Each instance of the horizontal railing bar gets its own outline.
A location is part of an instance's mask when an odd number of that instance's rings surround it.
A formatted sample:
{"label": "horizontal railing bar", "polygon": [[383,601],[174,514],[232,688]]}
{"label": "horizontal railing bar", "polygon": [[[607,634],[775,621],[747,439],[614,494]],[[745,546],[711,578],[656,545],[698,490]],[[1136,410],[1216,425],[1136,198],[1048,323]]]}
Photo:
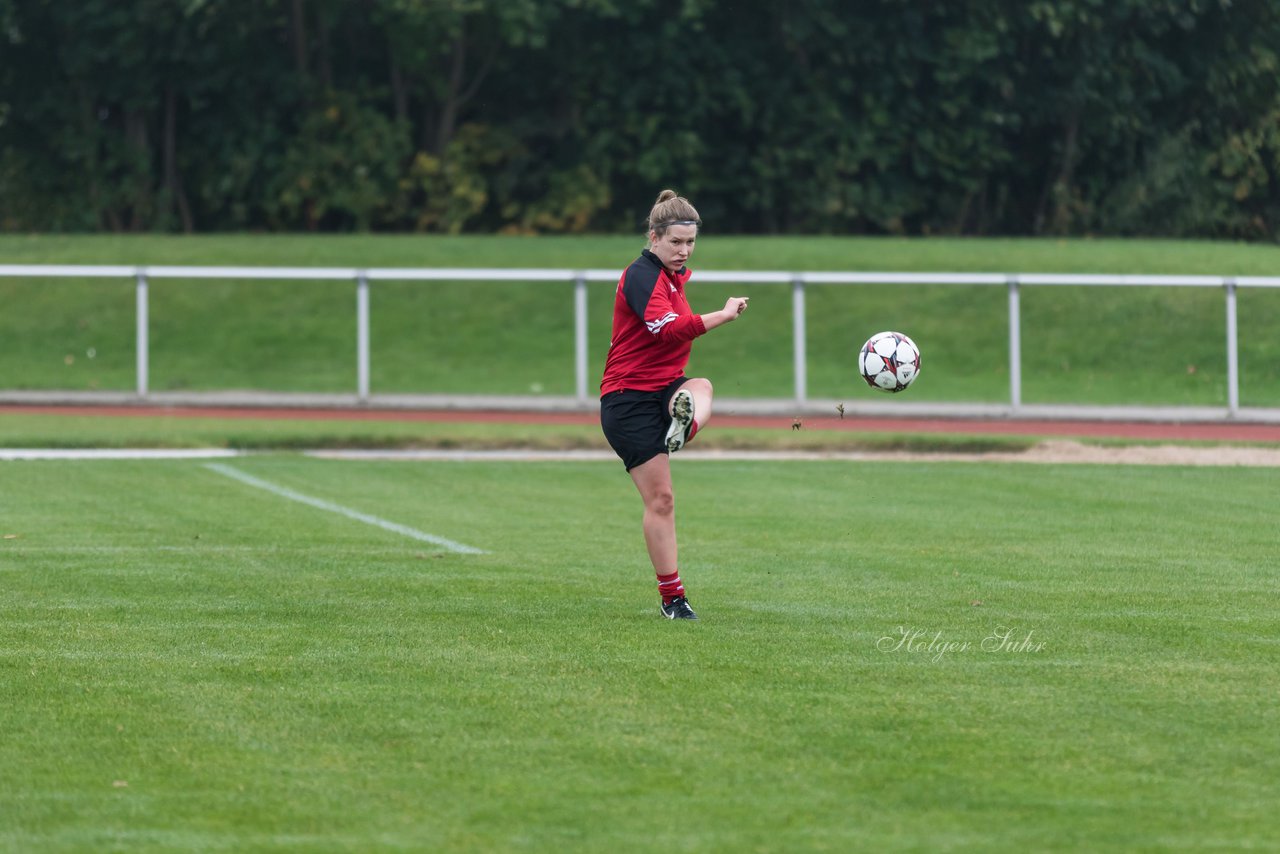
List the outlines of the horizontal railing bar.
{"label": "horizontal railing bar", "polygon": [[242,267],[180,266],[144,266],[138,268],[138,273],[152,279],[165,278],[221,278],[244,279],[299,280],[334,280],[351,281],[357,279],[361,272],[358,268],[322,268]]}
{"label": "horizontal railing bar", "polygon": [[134,278],[138,272],[138,266],[69,265],[0,265],[0,276],[13,277],[71,277],[94,278],[98,277],[115,278]]}
{"label": "horizontal railing bar", "polygon": [[369,280],[389,281],[393,280],[408,281],[416,280],[449,281],[573,281],[580,277],[595,280],[618,281],[619,271],[557,269],[509,268],[372,268],[365,272]]}
{"label": "horizontal railing bar", "polygon": [[1226,277],[1218,276],[1131,275],[1062,274],[1017,274],[1018,284],[1027,285],[1094,286],[1149,286],[1224,287]]}
{"label": "horizontal railing bar", "polygon": [[[957,284],[1006,285],[1009,274],[979,273],[942,273],[938,274],[922,273],[876,272],[805,272],[787,274],[787,281],[800,280],[807,284]],[[707,276],[704,272],[698,271],[697,278],[702,279]]]}
{"label": "horizontal railing bar", "polygon": [[[578,280],[617,282],[619,270],[556,268],[384,268],[238,267],[155,265],[0,265],[0,277],[30,277],[145,278],[315,280],[354,280],[363,275],[370,281],[570,281]],[[697,269],[697,281],[748,284],[884,284],[991,285],[1006,286],[1011,279],[1025,286],[1081,286],[1224,287],[1231,281],[1238,287],[1280,288],[1280,277],[1245,276],[1005,273],[851,272],[726,271]]]}

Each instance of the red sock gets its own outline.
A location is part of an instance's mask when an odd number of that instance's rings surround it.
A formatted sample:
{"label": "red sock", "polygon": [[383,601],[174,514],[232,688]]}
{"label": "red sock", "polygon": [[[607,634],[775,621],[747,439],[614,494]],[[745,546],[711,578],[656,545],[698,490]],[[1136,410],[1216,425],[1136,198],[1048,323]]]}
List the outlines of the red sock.
{"label": "red sock", "polygon": [[695,420],[690,423],[689,433],[685,441],[687,442],[692,440],[698,431],[699,427],[698,422]]}
{"label": "red sock", "polygon": [[659,591],[662,597],[663,604],[669,604],[674,598],[685,596],[685,590],[680,579],[678,571],[667,575],[657,574],[658,585]]}

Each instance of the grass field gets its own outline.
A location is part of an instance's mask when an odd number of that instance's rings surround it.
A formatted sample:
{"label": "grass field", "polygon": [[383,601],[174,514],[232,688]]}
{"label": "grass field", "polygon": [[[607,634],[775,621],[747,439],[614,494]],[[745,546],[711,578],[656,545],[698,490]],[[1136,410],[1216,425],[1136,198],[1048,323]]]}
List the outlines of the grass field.
{"label": "grass field", "polygon": [[[0,462],[0,848],[16,851],[327,850],[550,851],[1088,851],[1274,849],[1280,845],[1280,719],[1272,472],[1261,469],[676,460],[684,577],[703,620],[684,626],[662,621],[639,535],[639,501],[616,463],[372,463],[265,454],[217,463],[275,487],[268,492],[199,461]],[[285,489],[484,551],[464,554],[288,498]]]}
{"label": "grass field", "polygon": [[[245,450],[302,450],[322,448],[523,448],[552,450],[589,449],[608,451],[608,445],[595,420],[566,424],[451,422],[306,418],[195,418],[170,415],[161,410],[132,417],[0,413],[0,448],[225,448]],[[794,430],[781,418],[778,426],[770,428],[721,427],[700,434],[699,448],[720,450],[751,449],[782,451],[828,451],[889,450],[974,452],[1025,449],[1035,442],[1034,436],[895,432]]]}
{"label": "grass field", "polygon": [[[1206,242],[803,238],[743,238],[705,232],[700,242],[689,296],[696,311],[713,311],[737,291],[753,297],[749,318],[699,341],[689,370],[712,377],[724,396],[783,399],[793,395],[790,286],[698,284],[697,270],[839,270],[1140,273],[1275,275],[1280,268],[1280,247]],[[1022,296],[1023,400],[1029,403],[1073,403],[1226,406],[1225,312],[1223,294],[1210,289],[1060,288],[1027,288]],[[356,386],[354,285],[338,282],[156,281],[150,288],[150,389],[157,391],[236,389],[352,393]],[[566,283],[376,283],[371,298],[371,392],[565,395],[574,393],[572,286]],[[855,352],[869,334],[889,327],[911,333],[924,352],[923,370],[910,398],[922,401],[1005,402],[1008,398],[1007,311],[1003,287],[815,286],[808,289],[808,392],[813,398],[873,397],[854,376]],[[324,266],[437,266],[623,268],[642,247],[635,236],[554,238],[244,235],[196,237],[0,236],[0,260],[7,263],[82,263]],[[0,279],[0,389],[134,389],[134,295],[132,281]],[[1240,291],[1241,403],[1246,406],[1280,406],[1280,291]],[[589,300],[589,387],[597,383],[608,343],[612,293],[610,283],[592,283]]]}

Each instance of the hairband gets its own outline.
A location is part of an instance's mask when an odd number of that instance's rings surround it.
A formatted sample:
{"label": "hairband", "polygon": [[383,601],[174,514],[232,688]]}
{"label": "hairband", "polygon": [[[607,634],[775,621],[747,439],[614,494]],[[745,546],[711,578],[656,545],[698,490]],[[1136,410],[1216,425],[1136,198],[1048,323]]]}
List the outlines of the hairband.
{"label": "hairband", "polygon": [[700,220],[675,220],[673,221],[669,221],[658,223],[653,226],[654,229],[661,227],[665,227],[673,225],[689,225],[700,226]]}

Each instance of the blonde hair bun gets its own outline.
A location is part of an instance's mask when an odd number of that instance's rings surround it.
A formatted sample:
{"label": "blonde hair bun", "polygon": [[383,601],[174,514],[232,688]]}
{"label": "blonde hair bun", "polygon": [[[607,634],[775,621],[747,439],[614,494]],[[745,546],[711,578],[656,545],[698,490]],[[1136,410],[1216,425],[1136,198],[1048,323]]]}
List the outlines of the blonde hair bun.
{"label": "blonde hair bun", "polygon": [[686,223],[701,226],[700,215],[687,198],[680,196],[673,189],[665,189],[660,192],[648,218],[649,230],[658,236],[663,235],[669,226],[676,223]]}

